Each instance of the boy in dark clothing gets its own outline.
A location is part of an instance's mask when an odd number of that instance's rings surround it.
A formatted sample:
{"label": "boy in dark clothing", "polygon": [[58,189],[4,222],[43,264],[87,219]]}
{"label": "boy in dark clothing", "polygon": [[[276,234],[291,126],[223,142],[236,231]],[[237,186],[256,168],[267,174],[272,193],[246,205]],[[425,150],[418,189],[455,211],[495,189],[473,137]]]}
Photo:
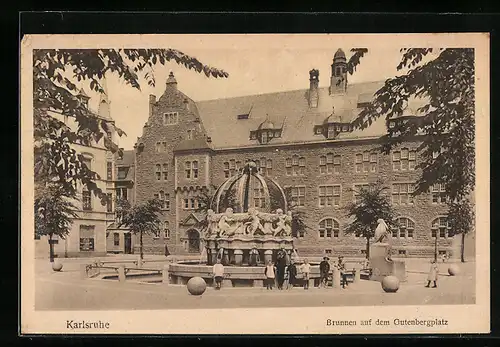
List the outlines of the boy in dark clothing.
{"label": "boy in dark clothing", "polygon": [[323,287],[327,287],[328,283],[328,278],[330,269],[330,265],[328,261],[329,259],[328,257],[324,257],[319,266],[320,268],[321,284]]}
{"label": "boy in dark clothing", "polygon": [[288,279],[288,289],[289,289],[293,288],[296,282],[297,268],[294,261],[291,261],[290,265],[287,267]]}
{"label": "boy in dark clothing", "polygon": [[345,288],[345,286],[348,286],[346,270],[345,265],[343,261],[343,257],[340,256],[338,259],[338,264],[337,266],[340,272],[341,276],[341,282],[342,288]]}

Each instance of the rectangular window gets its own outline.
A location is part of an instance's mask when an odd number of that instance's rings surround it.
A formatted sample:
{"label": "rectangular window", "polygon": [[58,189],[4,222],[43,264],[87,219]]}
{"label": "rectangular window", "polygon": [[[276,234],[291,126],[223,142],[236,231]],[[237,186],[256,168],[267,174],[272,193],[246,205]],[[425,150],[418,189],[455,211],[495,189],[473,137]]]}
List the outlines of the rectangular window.
{"label": "rectangular window", "polygon": [[107,212],[113,212],[113,207],[112,203],[113,201],[113,197],[112,193],[107,193]]}
{"label": "rectangular window", "polygon": [[155,167],[155,176],[157,181],[160,181],[162,176],[162,173],[161,164],[156,164]]}
{"label": "rectangular window", "polygon": [[118,179],[124,179],[126,178],[128,169],[125,167],[119,167],[118,170]]}
{"label": "rectangular window", "polygon": [[164,180],[166,181],[168,178],[168,164],[166,164],[164,163],[162,167],[162,171],[163,179]]}
{"label": "rectangular window", "polygon": [[79,234],[80,247],[80,251],[84,252],[89,251],[94,251],[95,230],[95,226],[84,225],[80,225]]}
{"label": "rectangular window", "polygon": [[160,152],[162,151],[161,142],[156,142],[155,149],[156,152]]}
{"label": "rectangular window", "polygon": [[437,204],[441,204],[446,202],[446,196],[445,185],[441,183],[442,184],[436,184],[431,187],[432,203]]}
{"label": "rectangular window", "polygon": [[363,172],[367,173],[368,172],[376,172],[377,170],[378,164],[377,153],[372,152],[368,151],[364,151],[363,153],[359,153],[355,155],[355,171],[358,173]]}
{"label": "rectangular window", "polygon": [[178,112],[168,112],[170,113],[165,113],[164,116],[163,121],[164,125],[170,125],[177,124],[178,122]]}
{"label": "rectangular window", "polygon": [[192,175],[194,179],[198,178],[198,161],[193,161],[192,164],[192,173],[193,173]]}
{"label": "rectangular window", "polygon": [[392,203],[395,205],[400,205],[413,204],[414,200],[413,195],[415,183],[392,183]]}
{"label": "rectangular window", "polygon": [[117,188],[116,193],[116,195],[117,199],[121,199],[128,200],[127,188]]}
{"label": "rectangular window", "polygon": [[416,150],[410,150],[407,148],[401,148],[401,151],[394,151],[392,156],[393,166],[393,171],[406,171],[410,170],[411,171],[415,170],[416,166]]}
{"label": "rectangular window", "polygon": [[184,201],[184,209],[189,209],[189,199],[185,198]]}
{"label": "rectangular window", "polygon": [[187,138],[188,140],[192,140],[193,138],[193,130],[187,130]]}
{"label": "rectangular window", "polygon": [[166,193],[168,194],[165,194],[165,202],[164,204],[165,210],[170,210],[170,194]]}
{"label": "rectangular window", "polygon": [[254,191],[253,201],[254,199],[254,207],[259,208],[265,208],[265,204],[264,189],[263,190],[260,186],[259,188],[254,188],[253,193]]}
{"label": "rectangular window", "polygon": [[185,168],[186,178],[189,179],[191,178],[191,162],[187,161],[186,163],[185,161]]}
{"label": "rectangular window", "polygon": [[230,173],[229,162],[224,162],[224,176],[225,178],[229,178],[230,177]]}
{"label": "rectangular window", "polygon": [[112,180],[113,178],[113,163],[108,161],[107,164],[107,178],[108,180]]}
{"label": "rectangular window", "polygon": [[322,207],[336,206],[340,206],[341,186],[339,185],[319,185],[319,206]]}
{"label": "rectangular window", "polygon": [[164,141],[162,143],[162,148],[163,152],[167,152],[167,147],[168,149],[167,144],[167,143],[168,142]]}
{"label": "rectangular window", "polygon": [[115,232],[116,233],[113,233],[114,246],[119,246],[120,244],[120,234]]}
{"label": "rectangular window", "polygon": [[292,199],[296,202],[297,205],[302,207],[305,206],[305,186],[295,186],[297,187],[292,187],[291,190]]}
{"label": "rectangular window", "polygon": [[88,211],[92,210],[92,205],[91,192],[87,190],[84,190],[82,193],[82,198],[83,210]]}

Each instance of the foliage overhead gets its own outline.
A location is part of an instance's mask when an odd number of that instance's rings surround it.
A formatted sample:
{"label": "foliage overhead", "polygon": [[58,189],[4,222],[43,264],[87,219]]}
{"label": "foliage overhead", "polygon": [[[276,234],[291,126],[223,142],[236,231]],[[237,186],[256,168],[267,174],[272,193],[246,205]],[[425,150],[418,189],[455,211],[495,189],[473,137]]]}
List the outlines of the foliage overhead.
{"label": "foliage overhead", "polygon": [[139,233],[144,234],[157,234],[160,230],[160,224],[161,222],[159,217],[162,213],[162,202],[157,199],[151,199],[143,203],[132,206],[127,202],[122,199],[117,201],[117,211],[120,217],[118,221],[118,227],[125,227],[135,234]]}
{"label": "foliage overhead", "polygon": [[[87,107],[87,97],[79,95],[77,83],[89,86],[91,90],[105,94],[101,81],[107,73],[116,75],[127,84],[140,90],[140,79],[144,78],[150,86],[156,85],[153,69],[157,64],[164,65],[168,62],[174,62],[191,70],[204,74],[208,77],[229,77],[227,72],[203,64],[197,59],[174,49],[39,49],[33,51],[33,92],[35,155],[35,179],[42,182],[51,181],[57,182],[71,195],[75,196],[77,183],[81,183],[101,199],[102,203],[106,203],[106,195],[97,186],[95,181],[99,176],[83,164],[83,158],[73,149],[72,144],[80,144],[87,145],[103,141],[106,148],[113,152],[118,150],[117,146],[107,135],[114,129],[120,137],[125,133],[115,126],[112,120],[100,118]],[[47,111],[55,111],[75,121],[76,129],[72,129]]]}
{"label": "foliage overhead", "polygon": [[390,229],[398,227],[395,221],[396,214],[393,210],[386,191],[388,188],[384,186],[382,182],[370,183],[367,187],[362,187],[358,190],[354,190],[358,196],[359,201],[350,203],[345,207],[349,221],[345,229],[346,234],[354,234],[362,237],[368,240],[374,237],[378,219],[383,219]]}
{"label": "foliage overhead", "polygon": [[63,239],[69,234],[72,224],[73,218],[77,217],[76,208],[73,203],[71,197],[67,194],[65,190],[58,185],[51,184],[42,187],[38,187],[35,191],[34,214],[35,212],[35,234],[38,236],[51,236],[56,235]]}

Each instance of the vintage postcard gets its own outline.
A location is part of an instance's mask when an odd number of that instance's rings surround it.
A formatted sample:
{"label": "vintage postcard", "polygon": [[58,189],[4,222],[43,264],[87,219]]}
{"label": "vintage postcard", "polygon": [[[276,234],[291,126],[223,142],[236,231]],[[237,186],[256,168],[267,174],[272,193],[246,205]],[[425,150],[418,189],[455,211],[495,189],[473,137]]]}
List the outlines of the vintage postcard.
{"label": "vintage postcard", "polygon": [[486,333],[490,332],[489,223],[489,35],[485,33],[422,34],[116,35],[27,35],[21,42],[21,147],[22,189],[21,334],[399,334]]}

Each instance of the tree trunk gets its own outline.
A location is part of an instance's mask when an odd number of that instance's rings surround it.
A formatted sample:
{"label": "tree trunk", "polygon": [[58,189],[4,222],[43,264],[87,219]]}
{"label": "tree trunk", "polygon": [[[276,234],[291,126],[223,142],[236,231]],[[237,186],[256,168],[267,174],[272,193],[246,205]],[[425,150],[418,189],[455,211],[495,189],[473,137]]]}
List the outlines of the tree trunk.
{"label": "tree trunk", "polygon": [[366,246],[366,259],[369,259],[370,257],[370,239],[368,236]]}
{"label": "tree trunk", "polygon": [[54,246],[52,242],[52,234],[50,234],[49,237],[48,241],[49,243],[49,254],[50,254],[49,258],[51,263],[55,262],[54,261]]}
{"label": "tree trunk", "polygon": [[143,260],[143,233],[144,232],[140,231],[140,259]]}
{"label": "tree trunk", "polygon": [[465,233],[462,233],[461,238],[461,262],[464,263],[465,261],[464,253],[465,251]]}

